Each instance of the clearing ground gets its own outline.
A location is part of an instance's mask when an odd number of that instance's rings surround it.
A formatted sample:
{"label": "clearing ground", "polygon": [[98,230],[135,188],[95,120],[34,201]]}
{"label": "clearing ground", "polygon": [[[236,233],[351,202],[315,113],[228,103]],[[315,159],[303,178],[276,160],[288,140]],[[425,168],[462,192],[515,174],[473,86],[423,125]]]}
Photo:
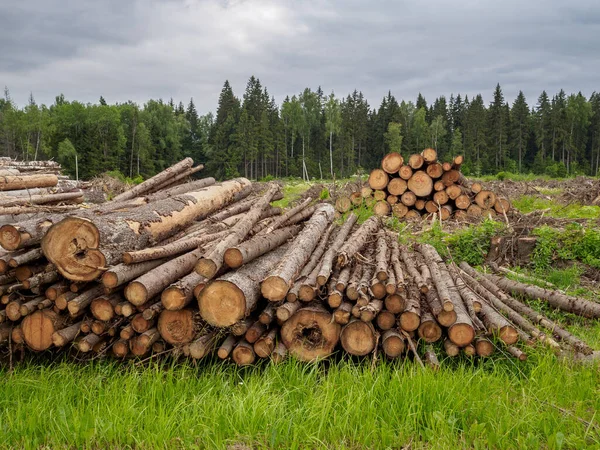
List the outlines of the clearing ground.
{"label": "clearing ground", "polygon": [[[528,359],[522,363],[503,353],[502,347],[489,359],[441,358],[441,371],[424,370],[408,358],[389,363],[384,360],[337,358],[312,365],[289,360],[279,365],[263,363],[245,369],[209,358],[197,365],[170,359],[122,364],[104,361],[80,364],[41,357],[16,363],[0,372],[0,447],[103,448],[366,448],[579,448],[600,446],[600,373],[597,362],[577,362],[539,347],[526,348]],[[596,300],[600,297],[600,206],[595,204],[600,184],[598,180],[486,180],[486,184],[509,197],[518,210],[505,219],[474,224],[393,224],[409,240],[427,241],[456,259],[483,266],[492,235],[505,238],[501,260],[514,270],[549,281],[565,291]],[[533,307],[546,313],[596,349],[600,349],[600,322],[567,314],[556,314],[542,303],[530,302]],[[334,196],[336,187],[323,183],[285,182],[286,197],[278,203],[282,207],[301,198]],[[517,260],[511,246],[523,236],[536,238],[536,250]],[[364,218],[370,211],[359,211]]]}

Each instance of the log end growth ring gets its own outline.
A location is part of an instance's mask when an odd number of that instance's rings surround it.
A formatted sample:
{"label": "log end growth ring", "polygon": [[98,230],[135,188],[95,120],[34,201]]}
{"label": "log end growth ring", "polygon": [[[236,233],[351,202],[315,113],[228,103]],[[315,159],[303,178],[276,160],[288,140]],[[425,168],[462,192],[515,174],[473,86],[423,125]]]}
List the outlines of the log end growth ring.
{"label": "log end growth ring", "polygon": [[74,217],[69,217],[51,227],[43,239],[41,244],[43,253],[50,262],[54,263],[61,274],[72,281],[92,281],[101,275],[106,264],[106,259],[103,253],[98,249],[100,238],[98,229],[90,220]]}
{"label": "log end growth ring", "polygon": [[205,321],[211,325],[218,327],[226,327],[231,326],[243,319],[245,315],[246,305],[246,300],[243,292],[233,283],[223,280],[216,280],[206,286],[198,295],[198,302],[200,314]]}

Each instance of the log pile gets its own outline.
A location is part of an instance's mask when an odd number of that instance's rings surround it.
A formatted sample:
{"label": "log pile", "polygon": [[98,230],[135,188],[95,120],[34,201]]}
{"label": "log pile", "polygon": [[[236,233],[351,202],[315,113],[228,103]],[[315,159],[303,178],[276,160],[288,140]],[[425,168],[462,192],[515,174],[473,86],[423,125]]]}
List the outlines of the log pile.
{"label": "log pile", "polygon": [[469,181],[460,171],[463,160],[463,156],[455,156],[451,162],[438,162],[436,149],[427,148],[420,154],[412,154],[406,162],[400,153],[389,153],[382,160],[381,167],[371,171],[366,185],[348,196],[341,196],[336,201],[336,208],[341,214],[363,204],[372,209],[375,214],[381,216],[391,215],[402,220],[420,220],[421,218],[446,220],[452,217],[460,221],[468,218],[493,217],[505,214],[510,210],[511,206],[509,201],[484,188],[481,183]]}
{"label": "log pile", "polygon": [[5,250],[0,256],[0,347],[38,352],[68,350],[92,357],[111,355],[117,358],[146,357],[165,353],[199,360],[210,353],[244,366],[266,357],[277,363],[289,355],[304,361],[326,358],[336,351],[357,356],[384,354],[388,359],[409,355],[435,369],[443,353],[450,357],[460,355],[487,357],[497,349],[521,360],[527,358],[523,348],[538,341],[553,348],[568,347],[582,354],[591,354],[589,346],[517,298],[521,296],[540,298],[553,307],[586,317],[600,318],[600,305],[556,292],[519,284],[500,276],[479,273],[466,264],[446,263],[431,245],[400,245],[398,234],[385,229],[379,216],[374,216],[359,224],[351,212],[343,223],[336,223],[334,206],[308,200],[285,211],[271,206],[271,202],[282,197],[278,184],[256,186],[242,178],[215,184],[213,179],[156,190],[166,180],[162,174],[98,208],[57,214],[0,228],[0,243]]}

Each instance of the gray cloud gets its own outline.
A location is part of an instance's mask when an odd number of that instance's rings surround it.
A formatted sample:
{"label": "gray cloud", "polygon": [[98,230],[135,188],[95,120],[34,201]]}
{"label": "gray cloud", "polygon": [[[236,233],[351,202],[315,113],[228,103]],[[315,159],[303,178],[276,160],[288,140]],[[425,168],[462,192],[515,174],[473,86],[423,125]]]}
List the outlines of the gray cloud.
{"label": "gray cloud", "polygon": [[237,95],[242,95],[248,76],[257,75],[278,101],[309,86],[345,95],[356,89],[362,90],[374,107],[390,89],[399,99],[415,99],[419,91],[430,101],[439,95],[482,93],[488,102],[496,82],[500,82],[509,101],[522,89],[532,105],[543,88],[552,94],[562,88],[569,92],[581,91],[588,95],[599,88],[596,75],[600,70],[600,4],[591,0],[564,2],[557,0],[504,1],[464,0],[456,3],[443,0],[418,1],[300,0],[200,0],[71,1],[23,0],[12,5],[0,4],[0,84],[7,85],[17,103],[24,104],[31,90],[39,102],[50,103],[61,92],[68,98],[95,103],[101,94],[110,102],[173,97],[176,101],[194,98],[200,111],[214,110],[223,81],[229,78]]}

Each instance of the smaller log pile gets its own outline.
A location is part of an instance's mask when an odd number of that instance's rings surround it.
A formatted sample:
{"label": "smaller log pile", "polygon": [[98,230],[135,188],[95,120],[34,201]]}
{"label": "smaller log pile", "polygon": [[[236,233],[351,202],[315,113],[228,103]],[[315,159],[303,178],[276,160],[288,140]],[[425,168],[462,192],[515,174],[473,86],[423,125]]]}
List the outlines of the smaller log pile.
{"label": "smaller log pile", "polygon": [[498,348],[521,360],[526,358],[525,346],[540,342],[552,348],[567,347],[581,354],[592,354],[589,346],[520,300],[516,296],[537,297],[557,309],[595,319],[600,318],[600,304],[476,271],[463,262],[459,266],[445,262],[434,248],[428,244],[400,245],[398,234],[385,229],[377,215],[360,224],[351,212],[343,223],[334,222],[335,208],[328,203],[315,203],[309,198],[284,212],[270,204],[282,196],[278,184],[265,184],[258,193],[247,179],[234,179],[216,185],[213,180],[194,182],[144,195],[165,177],[160,174],[146,185],[95,209],[55,215],[0,228],[0,243],[7,251],[0,255],[0,345],[36,351],[69,349],[95,357],[109,354],[119,358],[144,357],[165,353],[199,359],[211,353],[244,366],[266,357],[278,363],[289,354],[305,362],[327,357],[339,349],[340,353],[358,356],[382,354],[391,359],[413,354],[416,360],[438,368],[440,354],[487,357]]}
{"label": "smaller log pile", "polygon": [[510,210],[511,206],[509,201],[484,188],[480,183],[470,181],[461,173],[460,168],[463,162],[463,156],[456,156],[452,162],[438,162],[436,149],[427,148],[420,154],[412,154],[406,162],[400,153],[389,153],[382,160],[381,167],[371,171],[367,185],[349,196],[341,196],[336,201],[336,210],[343,213],[364,203],[368,207],[373,209],[374,213],[380,216],[392,215],[397,218],[406,220],[428,218],[465,220],[469,217],[494,217],[498,214],[504,214]]}
{"label": "smaller log pile", "polygon": [[5,216],[9,215],[14,216],[28,212],[41,211],[45,212],[54,211],[61,211],[78,208],[83,201],[83,191],[78,187],[78,183],[61,174],[61,165],[54,161],[17,161],[7,157],[0,157],[0,215]]}

